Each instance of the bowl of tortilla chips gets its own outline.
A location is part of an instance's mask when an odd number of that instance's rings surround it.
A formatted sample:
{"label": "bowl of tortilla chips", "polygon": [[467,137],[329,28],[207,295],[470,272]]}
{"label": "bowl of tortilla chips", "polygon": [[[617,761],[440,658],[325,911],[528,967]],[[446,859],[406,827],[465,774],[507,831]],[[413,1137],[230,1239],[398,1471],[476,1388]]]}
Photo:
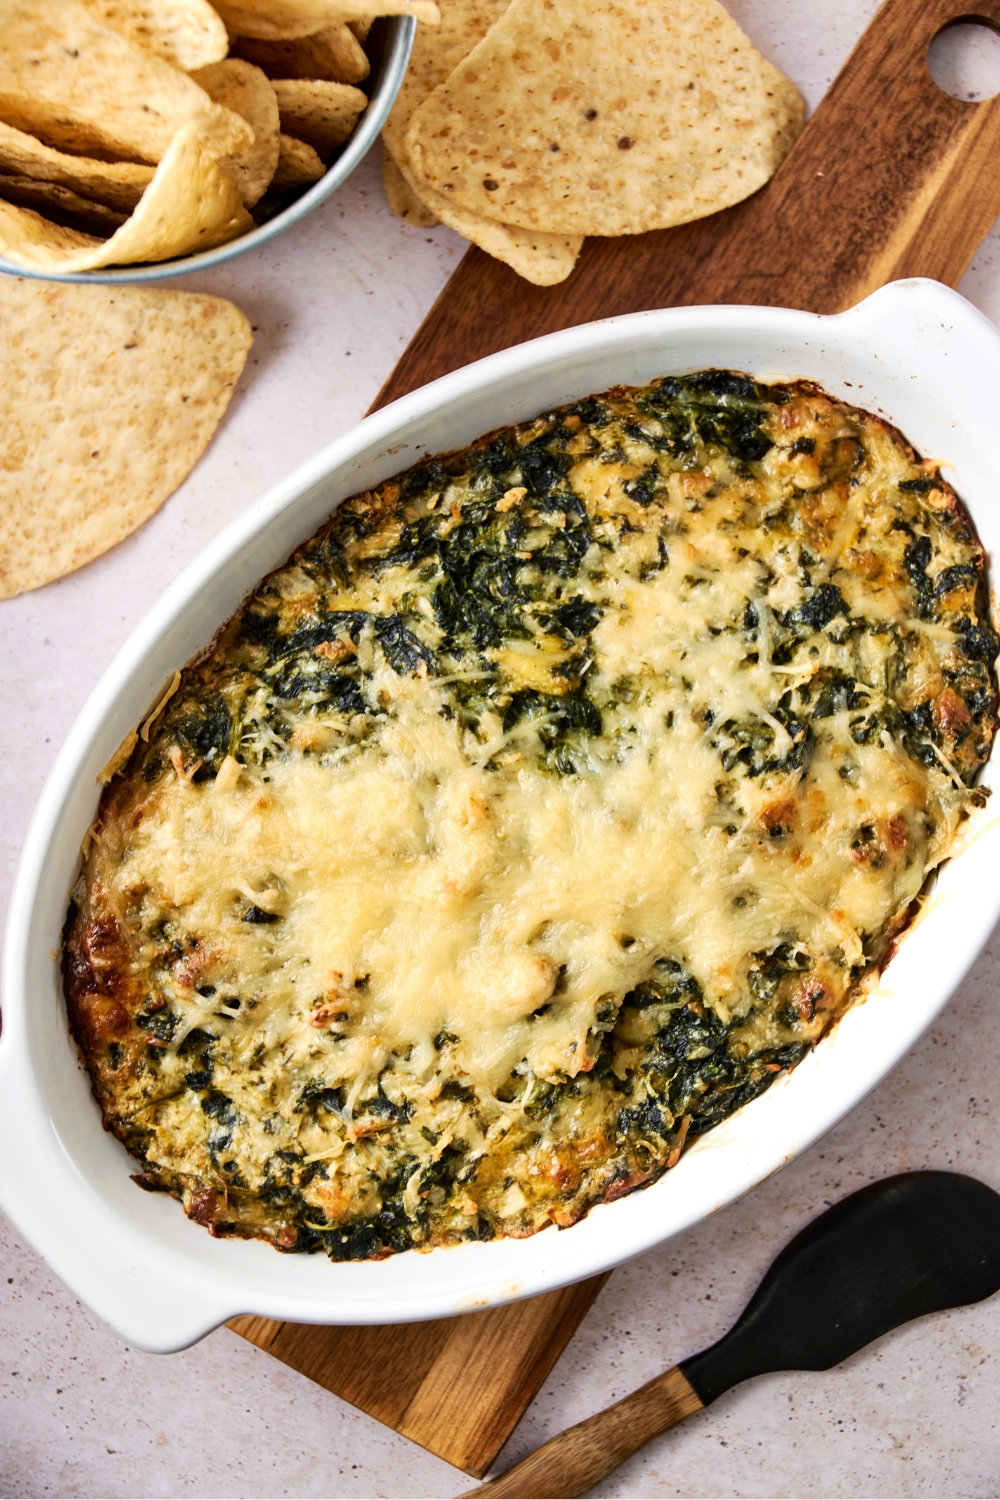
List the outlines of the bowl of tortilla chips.
{"label": "bowl of tortilla chips", "polygon": [[0,271],[50,280],[117,282],[152,281],[206,268],[265,243],[307,215],[343,183],[374,143],[402,84],[419,20],[437,22],[433,0],[206,0],[0,0]]}

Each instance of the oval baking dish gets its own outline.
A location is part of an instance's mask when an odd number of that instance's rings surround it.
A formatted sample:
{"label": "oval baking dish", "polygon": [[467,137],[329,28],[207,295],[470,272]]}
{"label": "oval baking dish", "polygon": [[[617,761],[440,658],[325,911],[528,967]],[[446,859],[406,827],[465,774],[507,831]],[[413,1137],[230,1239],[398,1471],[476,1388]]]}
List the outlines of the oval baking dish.
{"label": "oval baking dish", "polygon": [[126,1339],[150,1350],[178,1349],[238,1312],[318,1323],[379,1323],[439,1317],[538,1293],[597,1272],[672,1235],[741,1194],[814,1141],[874,1086],[932,1020],[980,949],[1000,911],[995,868],[1000,822],[987,810],[962,854],[944,867],[927,907],[875,989],[791,1075],[700,1140],[673,1170],[646,1191],[595,1209],[572,1229],[373,1261],[332,1264],[320,1256],[282,1256],[262,1243],[209,1239],[167,1198],[139,1193],[129,1180],[135,1164],[104,1131],[66,1026],[57,959],[65,901],[98,800],[97,773],[161,692],[164,681],[207,643],[262,575],[282,562],[342,500],[398,472],[425,453],[455,449],[488,430],[608,387],[711,367],[743,370],[763,380],[812,378],[832,395],[887,417],[922,452],[940,458],[990,552],[1000,540],[1000,513],[994,495],[1000,452],[989,395],[1000,372],[1000,336],[959,296],[927,281],[891,285],[848,313],[824,318],[792,311],[736,307],[682,309],[635,315],[580,327],[501,353],[418,391],[376,414],[311,460],[224,533],[167,592],[110,667],[67,740],[39,805],[24,851],[11,910],[5,961],[5,1027],[0,1052],[0,1203],[66,1282]]}

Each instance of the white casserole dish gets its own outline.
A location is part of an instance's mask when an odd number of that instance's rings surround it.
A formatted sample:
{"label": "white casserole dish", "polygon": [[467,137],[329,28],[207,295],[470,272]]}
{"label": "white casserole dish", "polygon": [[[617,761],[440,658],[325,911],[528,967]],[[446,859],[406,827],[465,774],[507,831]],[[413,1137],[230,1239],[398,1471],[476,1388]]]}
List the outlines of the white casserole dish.
{"label": "white casserole dish", "polygon": [[0,1048],[0,1204],[74,1292],[129,1342],[154,1352],[178,1350],[238,1313],[316,1323],[382,1323],[434,1318],[533,1295],[599,1272],[684,1229],[745,1192],[800,1152],[850,1110],[889,1071],[936,1015],[980,951],[1000,913],[1000,820],[988,810],[964,853],[944,867],[923,920],[908,934],[876,990],[788,1077],[700,1141],[653,1187],[597,1209],[571,1230],[337,1265],[322,1256],[282,1256],[263,1243],[213,1240],[168,1197],[140,1192],[128,1179],[136,1164],[104,1129],[67,1028],[56,955],[81,841],[98,805],[97,772],[158,697],[165,681],[207,642],[262,575],[285,560],[341,500],[403,469],[424,453],[458,448],[485,431],[603,388],[714,366],[746,371],[767,380],[811,377],[832,394],[887,416],[926,455],[942,458],[990,553],[1000,547],[1000,334],[960,296],[931,281],[893,283],[850,311],[834,317],[751,307],[686,308],[633,315],[579,327],[508,350],[437,381],[367,419],[303,466],[221,535],[163,596],[114,661],[75,724],[45,788],[25,845],[8,923],[4,973],[4,1028]]}

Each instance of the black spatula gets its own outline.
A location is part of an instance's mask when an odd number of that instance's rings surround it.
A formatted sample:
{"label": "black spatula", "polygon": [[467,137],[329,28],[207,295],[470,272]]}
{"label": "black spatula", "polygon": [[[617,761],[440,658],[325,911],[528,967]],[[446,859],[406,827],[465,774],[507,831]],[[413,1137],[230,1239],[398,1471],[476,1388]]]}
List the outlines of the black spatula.
{"label": "black spatula", "polygon": [[506,1473],[469,1493],[478,1497],[572,1497],[584,1495],[648,1441],[706,1406],[732,1387],[756,1375],[779,1370],[831,1368],[889,1330],[927,1313],[980,1301],[1000,1290],[1000,1195],[970,1177],[926,1170],[884,1179],[851,1195],[808,1225],[775,1260],[740,1319],[719,1342],[668,1371],[614,1405],[557,1436]]}

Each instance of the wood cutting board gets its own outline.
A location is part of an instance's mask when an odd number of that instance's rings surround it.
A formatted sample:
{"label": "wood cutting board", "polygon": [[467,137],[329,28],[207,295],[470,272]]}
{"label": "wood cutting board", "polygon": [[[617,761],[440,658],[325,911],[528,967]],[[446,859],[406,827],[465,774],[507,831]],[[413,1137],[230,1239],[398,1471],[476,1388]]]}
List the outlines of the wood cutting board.
{"label": "wood cutting board", "polygon": [[[1000,0],[886,0],[775,178],[750,200],[697,223],[641,236],[588,240],[573,275],[558,287],[536,288],[476,248],[469,249],[374,403],[377,408],[452,370],[518,342],[601,317],[675,305],[739,302],[833,313],[845,309],[890,280],[925,275],[955,287],[1000,210],[1000,98],[973,105],[940,92],[926,69],[929,42],[950,22],[979,20],[1000,32]],[[434,1323],[358,1328],[309,1326],[245,1317],[228,1325],[251,1342],[449,1462],[478,1478],[486,1473],[607,1279],[603,1276],[530,1300]]]}

